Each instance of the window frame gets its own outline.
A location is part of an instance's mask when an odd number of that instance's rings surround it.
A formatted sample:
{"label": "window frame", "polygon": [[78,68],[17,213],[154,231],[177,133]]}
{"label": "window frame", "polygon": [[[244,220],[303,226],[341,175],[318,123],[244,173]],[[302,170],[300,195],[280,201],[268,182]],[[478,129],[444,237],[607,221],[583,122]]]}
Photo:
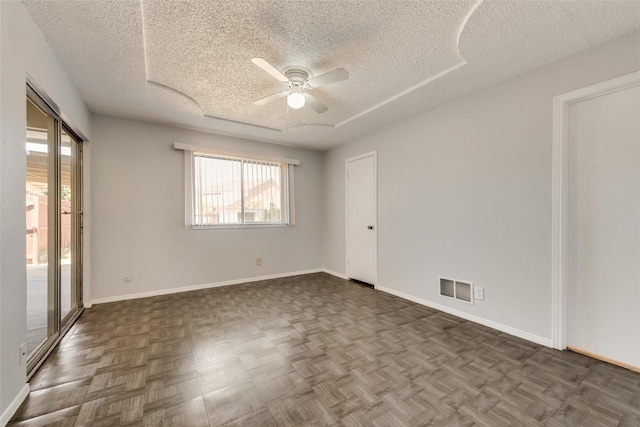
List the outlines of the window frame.
{"label": "window frame", "polygon": [[[294,195],[295,191],[294,180],[294,166],[299,165],[299,160],[240,153],[230,153],[206,147],[189,145],[175,142],[174,149],[184,151],[185,189],[185,225],[195,230],[251,229],[274,228],[283,228],[295,225],[295,212]],[[242,223],[220,224],[199,224],[195,222],[195,182],[195,158],[199,155],[235,161],[281,163],[281,223]],[[244,193],[242,202],[244,206]]]}

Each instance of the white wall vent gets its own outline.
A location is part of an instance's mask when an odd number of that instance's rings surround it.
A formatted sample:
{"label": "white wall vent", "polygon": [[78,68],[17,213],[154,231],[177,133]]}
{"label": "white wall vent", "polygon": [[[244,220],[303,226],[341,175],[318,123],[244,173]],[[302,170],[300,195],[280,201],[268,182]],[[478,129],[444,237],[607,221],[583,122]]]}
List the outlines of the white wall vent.
{"label": "white wall vent", "polygon": [[442,277],[439,277],[440,292],[440,296],[447,298],[454,299],[466,303],[473,304],[473,282],[465,281]]}

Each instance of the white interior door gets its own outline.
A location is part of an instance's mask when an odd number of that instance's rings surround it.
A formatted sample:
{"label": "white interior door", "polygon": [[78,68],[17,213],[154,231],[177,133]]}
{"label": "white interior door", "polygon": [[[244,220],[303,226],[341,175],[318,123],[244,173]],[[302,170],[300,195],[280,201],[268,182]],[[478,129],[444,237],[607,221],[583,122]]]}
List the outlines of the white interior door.
{"label": "white interior door", "polygon": [[377,281],[377,235],[376,212],[377,200],[376,177],[376,153],[371,153],[366,155],[347,160],[346,192],[347,198],[346,204],[347,208],[346,244],[347,248],[347,277],[352,278],[375,286]]}
{"label": "white interior door", "polygon": [[570,348],[619,364],[640,367],[640,248],[640,85],[571,104],[569,111],[569,130],[568,255],[568,284],[567,343]]}

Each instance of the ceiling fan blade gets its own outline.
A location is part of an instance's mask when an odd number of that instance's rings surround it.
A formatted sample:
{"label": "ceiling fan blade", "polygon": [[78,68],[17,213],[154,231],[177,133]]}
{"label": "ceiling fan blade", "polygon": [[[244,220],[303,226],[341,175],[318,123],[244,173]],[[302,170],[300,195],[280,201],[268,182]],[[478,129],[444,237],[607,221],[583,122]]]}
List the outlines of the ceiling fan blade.
{"label": "ceiling fan blade", "polygon": [[304,96],[307,104],[311,106],[315,111],[319,113],[323,113],[327,111],[328,107],[314,97],[308,93],[303,93]]}
{"label": "ceiling fan blade", "polygon": [[349,75],[347,71],[342,68],[337,69],[313,78],[308,81],[308,85],[312,88],[316,88],[330,84],[348,79]]}
{"label": "ceiling fan blade", "polygon": [[257,100],[252,103],[255,105],[264,105],[277,99],[282,98],[287,96],[289,92],[287,91],[281,91],[283,92],[276,93],[261,99]]}
{"label": "ceiling fan blade", "polygon": [[262,58],[257,57],[252,59],[251,62],[258,66],[265,71],[274,77],[278,80],[286,84],[290,80],[286,76],[266,60]]}

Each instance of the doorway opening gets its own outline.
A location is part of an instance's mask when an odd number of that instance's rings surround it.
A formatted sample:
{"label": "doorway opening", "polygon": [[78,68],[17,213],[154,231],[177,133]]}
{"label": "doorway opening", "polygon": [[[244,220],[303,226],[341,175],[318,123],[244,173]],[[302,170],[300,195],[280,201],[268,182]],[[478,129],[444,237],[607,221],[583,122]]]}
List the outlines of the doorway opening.
{"label": "doorway opening", "polygon": [[637,219],[640,211],[639,185],[640,181],[638,124],[640,72],[636,72],[571,92],[554,98],[553,177],[552,197],[552,334],[554,347],[563,350],[569,348],[609,362],[637,370],[640,365],[640,342],[634,333],[640,321],[636,308],[639,295],[637,285],[639,276],[640,232]]}

